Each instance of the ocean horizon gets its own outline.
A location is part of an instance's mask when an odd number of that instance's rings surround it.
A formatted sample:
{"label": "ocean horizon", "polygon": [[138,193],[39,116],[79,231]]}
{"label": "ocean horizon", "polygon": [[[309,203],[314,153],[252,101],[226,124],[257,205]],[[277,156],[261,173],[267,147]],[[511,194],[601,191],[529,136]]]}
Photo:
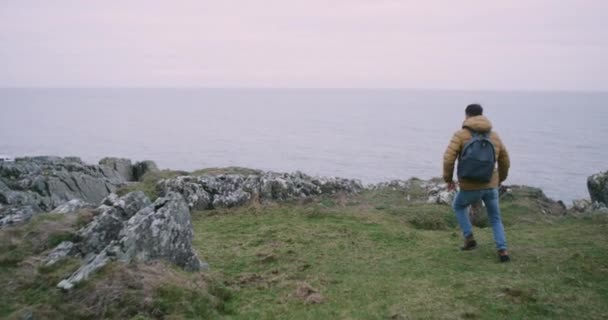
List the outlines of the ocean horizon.
{"label": "ocean horizon", "polygon": [[331,89],[297,88],[268,89],[264,88],[0,88],[0,102],[3,106],[0,121],[0,153],[16,157],[38,155],[77,156],[92,164],[109,155],[137,160],[154,160],[161,167],[188,171],[208,167],[238,166],[277,171],[301,171],[309,174],[362,179],[366,183],[415,177],[426,179],[442,176],[442,155],[452,135],[462,124],[466,105],[474,102],[482,104],[487,115],[509,150],[512,166],[507,184],[523,184],[542,188],[548,196],[569,203],[572,199],[587,198],[586,180],[589,175],[607,170],[605,160],[608,155],[608,92],[499,91],[485,90],[382,89],[335,88]]}

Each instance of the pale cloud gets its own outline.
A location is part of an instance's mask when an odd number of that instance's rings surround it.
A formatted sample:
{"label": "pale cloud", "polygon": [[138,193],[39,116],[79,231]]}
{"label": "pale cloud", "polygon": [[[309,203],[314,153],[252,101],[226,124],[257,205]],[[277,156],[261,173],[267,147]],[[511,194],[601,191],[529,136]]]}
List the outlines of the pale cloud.
{"label": "pale cloud", "polygon": [[473,1],[391,1],[381,0],[319,1],[228,1],[63,1],[3,0],[0,8],[0,86],[130,86],[295,87],[398,87],[421,88],[535,90],[608,90],[608,1]]}

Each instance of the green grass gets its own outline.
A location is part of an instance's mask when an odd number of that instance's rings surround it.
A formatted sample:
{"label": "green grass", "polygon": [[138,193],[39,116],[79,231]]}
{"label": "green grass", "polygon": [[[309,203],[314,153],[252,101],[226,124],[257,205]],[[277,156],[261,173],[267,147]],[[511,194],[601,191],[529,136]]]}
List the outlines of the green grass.
{"label": "green grass", "polygon": [[168,179],[176,177],[182,175],[186,175],[189,173],[185,172],[166,170],[155,172],[148,172],[141,177],[141,181],[129,184],[119,189],[115,192],[120,196],[122,196],[135,191],[143,191],[152,201],[156,200],[160,196],[156,187],[158,181],[164,179]]}
{"label": "green grass", "polygon": [[197,176],[206,175],[213,175],[230,174],[253,175],[258,175],[262,173],[261,170],[239,167],[219,167],[217,168],[208,168],[197,170],[192,172],[191,175]]}
{"label": "green grass", "polygon": [[[392,195],[378,194],[367,193],[347,201],[338,201],[330,207],[325,198],[306,205],[288,204],[264,207],[244,208],[218,212],[213,215],[195,214],[196,247],[215,272],[222,275],[236,293],[226,306],[230,312],[221,317],[233,319],[391,319],[504,319],[583,318],[602,319],[608,316],[608,255],[607,217],[595,216],[582,219],[543,216],[535,212],[534,202],[526,199],[516,202],[506,202],[503,207],[505,219],[510,222],[506,228],[513,261],[507,264],[498,263],[490,228],[474,229],[480,246],[472,252],[460,252],[458,248],[462,241],[448,206],[410,204],[396,193]],[[302,283],[309,284],[323,296],[323,304],[309,304],[295,293]]]}
{"label": "green grass", "polygon": [[36,318],[93,319],[491,319],[603,319],[608,317],[608,216],[556,217],[541,214],[541,205],[534,194],[512,196],[502,202],[503,216],[513,261],[507,264],[499,264],[494,247],[491,228],[474,228],[479,247],[471,252],[458,251],[462,240],[451,209],[447,206],[424,204],[422,194],[395,190],[366,191],[358,196],[321,197],[303,201],[196,212],[192,213],[195,235],[194,244],[202,259],[210,264],[211,271],[204,273],[189,273],[164,264],[142,265],[111,264],[70,293],[63,293],[55,288],[56,283],[76,269],[81,261],[73,259],[48,268],[35,265],[39,257],[56,243],[68,239],[89,216],[67,218],[55,215],[40,215],[26,226],[0,230],[0,318],[18,319],[30,309]]}

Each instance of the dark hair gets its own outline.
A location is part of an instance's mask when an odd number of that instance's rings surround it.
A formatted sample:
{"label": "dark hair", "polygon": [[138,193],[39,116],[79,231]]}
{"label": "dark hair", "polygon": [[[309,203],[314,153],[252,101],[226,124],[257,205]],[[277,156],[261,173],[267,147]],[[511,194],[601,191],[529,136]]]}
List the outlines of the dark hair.
{"label": "dark hair", "polygon": [[483,113],[483,109],[481,105],[477,104],[471,104],[467,106],[465,110],[466,115],[470,117],[482,115]]}

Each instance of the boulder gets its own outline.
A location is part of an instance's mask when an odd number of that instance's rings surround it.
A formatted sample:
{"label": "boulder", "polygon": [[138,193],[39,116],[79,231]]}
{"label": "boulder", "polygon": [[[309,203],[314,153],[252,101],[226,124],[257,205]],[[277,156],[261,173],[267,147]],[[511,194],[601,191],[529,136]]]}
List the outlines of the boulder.
{"label": "boulder", "polygon": [[592,202],[598,202],[608,206],[608,171],[602,172],[588,177],[587,184],[588,189]]}
{"label": "boulder", "polygon": [[[104,199],[104,203],[97,209],[102,212],[86,227],[82,229],[74,246],[76,250],[70,248],[69,254],[84,256],[85,260],[84,264],[68,278],[61,281],[57,286],[65,290],[70,290],[77,283],[87,279],[95,272],[111,261],[130,262],[134,261],[143,262],[159,259],[167,260],[189,271],[207,269],[208,265],[200,261],[192,245],[193,233],[189,208],[187,203],[179,193],[171,192],[151,203],[141,192],[134,192],[120,198],[113,196]],[[63,253],[68,249],[57,247],[52,253],[64,257]],[[46,261],[57,260],[49,255]]]}
{"label": "boulder", "polygon": [[177,193],[170,193],[163,197],[158,199],[151,205],[141,210],[129,220],[120,235],[121,239],[117,242],[120,249],[117,253],[117,258],[122,261],[148,261],[156,259],[165,259],[189,271],[199,270],[205,266],[198,258],[192,246],[193,230],[188,206],[181,195]]}

